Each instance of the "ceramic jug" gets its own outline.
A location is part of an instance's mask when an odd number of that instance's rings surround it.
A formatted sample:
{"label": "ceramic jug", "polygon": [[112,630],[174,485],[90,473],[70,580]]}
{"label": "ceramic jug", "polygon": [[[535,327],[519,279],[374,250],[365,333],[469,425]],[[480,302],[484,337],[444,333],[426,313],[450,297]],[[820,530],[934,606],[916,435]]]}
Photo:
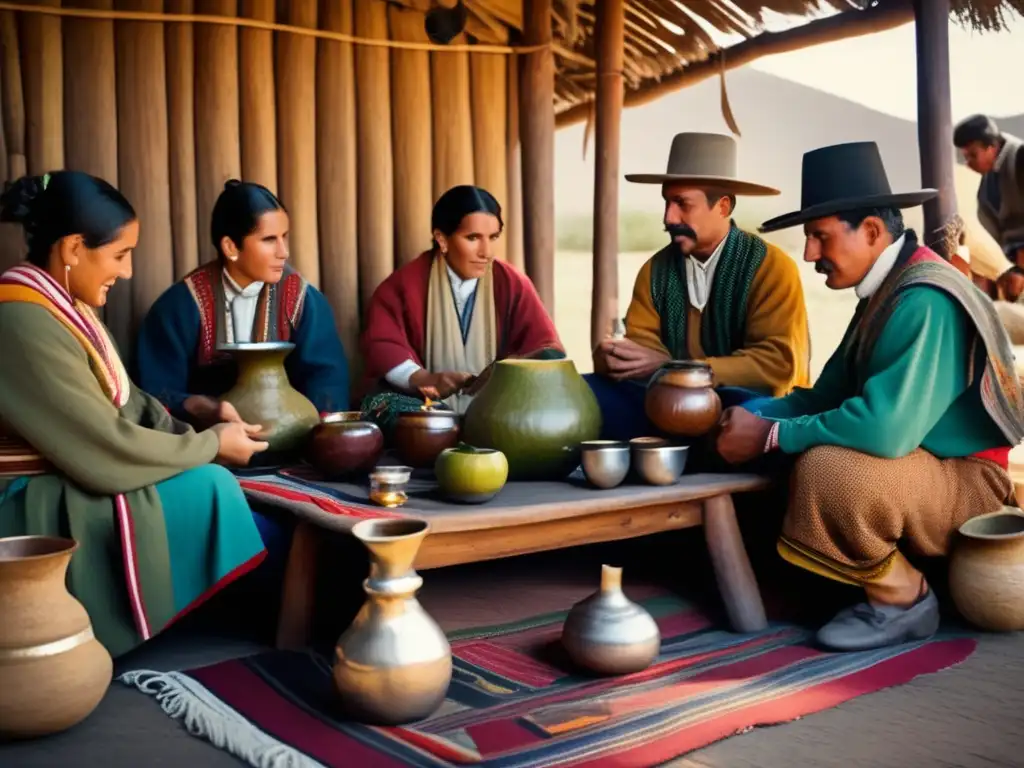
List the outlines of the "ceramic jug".
{"label": "ceramic jug", "polygon": [[23,536],[0,539],[0,704],[0,738],[22,738],[46,735],[65,730],[85,719],[101,701],[112,679],[112,661],[108,652],[95,638],[90,620],[84,608],[68,591],[65,585],[66,572],[77,543],[72,539],[42,536]]}
{"label": "ceramic jug", "polygon": [[1024,629],[1024,512],[1017,508],[1008,506],[1000,510],[973,518],[962,525],[954,545],[949,567],[949,584],[951,597],[958,610],[966,619],[980,628],[992,631],[1015,631]]}

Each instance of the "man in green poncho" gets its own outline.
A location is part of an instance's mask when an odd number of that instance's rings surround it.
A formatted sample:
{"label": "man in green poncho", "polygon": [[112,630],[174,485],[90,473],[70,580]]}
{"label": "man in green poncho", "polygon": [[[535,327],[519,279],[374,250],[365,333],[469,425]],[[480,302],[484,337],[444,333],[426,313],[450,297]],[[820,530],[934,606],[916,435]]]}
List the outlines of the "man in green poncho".
{"label": "man in green poncho", "polygon": [[765,222],[762,232],[803,224],[806,237],[805,260],[813,263],[832,289],[855,288],[860,301],[844,339],[812,387],[755,407],[754,413],[734,408],[724,412],[716,447],[725,460],[738,464],[775,451],[796,457],[778,550],[787,561],[830,579],[864,588],[865,602],[841,612],[817,634],[822,645],[838,650],[868,650],[931,637],[939,625],[939,605],[924,577],[901,552],[898,544],[923,557],[947,555],[953,533],[968,519],[1012,503],[1013,489],[1007,470],[1009,449],[1024,439],[1024,406],[1008,338],[988,298],[946,261],[918,243],[915,234],[904,227],[901,210],[936,196],[935,189],[893,195],[874,142],[828,146],[803,156],[802,210]]}

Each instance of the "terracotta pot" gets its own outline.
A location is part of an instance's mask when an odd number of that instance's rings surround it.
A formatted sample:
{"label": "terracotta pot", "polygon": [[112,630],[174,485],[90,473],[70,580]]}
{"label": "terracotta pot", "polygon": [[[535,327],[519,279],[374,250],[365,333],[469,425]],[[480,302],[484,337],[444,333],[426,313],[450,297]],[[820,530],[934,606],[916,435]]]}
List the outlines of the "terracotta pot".
{"label": "terracotta pot", "polygon": [[381,429],[372,422],[364,420],[361,411],[327,413],[312,431],[307,453],[310,463],[327,477],[339,477],[358,472],[367,472],[375,466],[383,450],[384,438]]}
{"label": "terracotta pot", "polygon": [[489,500],[496,496],[504,486],[508,477],[508,464],[504,455],[498,450],[477,448],[463,444],[457,447],[444,450],[437,458],[434,469],[442,494],[450,500],[469,503],[481,503]]}
{"label": "terracotta pot", "polygon": [[84,608],[67,590],[65,584],[66,572],[77,543],[70,539],[41,536],[25,536],[0,539],[0,707],[0,737],[23,738],[52,734],[72,727],[87,717],[103,697],[112,679],[112,661],[108,652],[94,637],[91,622]]}
{"label": "terracotta pot", "polygon": [[670,435],[682,437],[699,437],[707,433],[715,426],[722,412],[721,401],[713,386],[713,375],[709,364],[696,361],[673,361],[662,366],[652,377],[648,384],[645,400],[645,412],[650,421],[660,430]]}
{"label": "terracotta pot", "polygon": [[333,679],[343,710],[350,716],[364,722],[380,725],[396,725],[422,719],[434,712],[444,700],[452,675],[451,648],[445,635],[414,596],[424,582],[412,567],[418,551],[429,529],[426,520],[404,519],[362,521],[352,528],[352,534],[366,546],[371,556],[370,573],[364,584],[368,599],[352,623],[336,642]]}
{"label": "terracotta pot", "polygon": [[652,616],[643,608],[629,600],[622,591],[621,582],[622,568],[603,564],[600,589],[594,594],[573,606],[564,623],[562,643],[567,653],[574,663],[592,672],[602,675],[623,675],[640,671],[648,667],[656,658],[660,649],[660,631]]}
{"label": "terracotta pot", "polygon": [[237,362],[239,372],[236,385],[221,398],[231,403],[246,422],[263,426],[264,440],[270,443],[267,453],[278,456],[295,452],[303,448],[312,430],[321,420],[314,404],[290,385],[283,361],[296,345],[282,342],[219,345],[218,350],[231,353]]}
{"label": "terracotta pot", "polygon": [[437,458],[443,450],[456,446],[459,440],[459,423],[457,414],[450,410],[435,410],[405,411],[398,416],[393,437],[396,452],[401,460],[412,467],[421,468],[433,467]]}
{"label": "terracotta pot", "polygon": [[1024,512],[1015,507],[1005,507],[1001,510],[975,517],[962,525],[951,556],[949,570],[950,594],[959,611],[967,620],[981,628],[993,631],[1015,631],[1024,629]]}
{"label": "terracotta pot", "polygon": [[601,414],[595,397],[571,360],[510,359],[497,362],[488,381],[474,399],[464,416],[463,440],[471,445],[499,450],[506,456],[509,466],[509,478],[515,480],[562,479],[580,465],[580,443],[600,437]]}

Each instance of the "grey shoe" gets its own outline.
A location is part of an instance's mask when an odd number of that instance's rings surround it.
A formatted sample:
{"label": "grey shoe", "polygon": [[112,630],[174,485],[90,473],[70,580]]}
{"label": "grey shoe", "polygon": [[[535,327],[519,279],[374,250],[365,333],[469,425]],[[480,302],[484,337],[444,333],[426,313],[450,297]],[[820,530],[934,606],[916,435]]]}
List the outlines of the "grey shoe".
{"label": "grey shoe", "polygon": [[876,649],[929,638],[937,631],[940,621],[939,602],[930,589],[925,596],[909,608],[890,606],[876,607],[865,602],[843,610],[817,633],[817,641],[827,648],[838,651],[858,651]]}

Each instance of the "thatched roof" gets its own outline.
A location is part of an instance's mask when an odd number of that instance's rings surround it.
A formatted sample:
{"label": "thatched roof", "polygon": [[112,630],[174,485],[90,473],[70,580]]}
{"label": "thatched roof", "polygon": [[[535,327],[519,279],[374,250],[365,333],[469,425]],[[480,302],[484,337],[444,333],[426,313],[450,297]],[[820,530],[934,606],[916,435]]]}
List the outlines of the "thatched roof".
{"label": "thatched roof", "polygon": [[[717,72],[724,56],[729,68],[766,55],[889,28],[909,21],[913,16],[911,0],[626,0],[624,74],[628,104],[643,102],[662,92],[682,87]],[[596,81],[595,62],[595,0],[554,0],[553,32],[556,61],[556,108],[560,125],[586,118]],[[469,18],[467,33],[483,42],[509,42],[502,28],[519,30],[522,23],[521,0],[465,0]],[[1024,0],[952,0],[953,19],[979,30],[999,30],[1008,12],[1024,13]],[[782,32],[769,32],[766,28],[781,20],[792,28]],[[704,71],[688,75],[687,70],[702,66]],[[410,5],[419,5],[422,0],[398,0]],[[442,0],[440,5],[453,5],[450,1]]]}

